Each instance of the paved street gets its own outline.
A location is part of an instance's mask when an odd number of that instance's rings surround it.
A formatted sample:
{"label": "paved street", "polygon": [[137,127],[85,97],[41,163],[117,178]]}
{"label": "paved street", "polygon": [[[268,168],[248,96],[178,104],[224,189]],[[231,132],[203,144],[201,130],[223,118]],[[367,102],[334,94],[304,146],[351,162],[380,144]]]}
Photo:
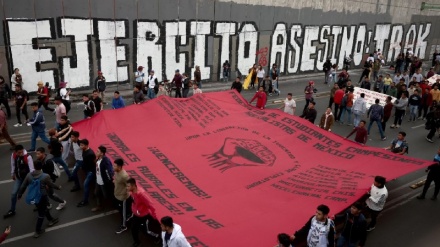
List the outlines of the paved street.
{"label": "paved street", "polygon": [[[52,214],[60,218],[60,223],[39,239],[32,239],[32,235],[37,214],[23,201],[18,202],[17,215],[12,218],[3,221],[3,226],[12,225],[12,232],[7,241],[4,245],[12,247],[27,246],[68,246],[109,246],[130,246],[132,242],[130,233],[126,232],[118,236],[114,232],[118,225],[118,216],[112,210],[102,214],[95,214],[90,211],[91,207],[77,208],[76,204],[81,200],[81,192],[74,193],[68,192],[72,186],[63,174],[58,183],[64,187],[59,195],[67,200],[67,207],[61,211],[52,210]],[[419,193],[420,189],[415,190],[408,188],[412,184],[421,180],[425,174],[424,171],[419,171],[390,182],[387,186],[391,193],[384,213],[380,218],[375,231],[371,232],[367,242],[367,246],[387,247],[392,246],[416,246],[433,247],[438,246],[437,234],[440,229],[440,216],[433,213],[439,208],[440,201],[417,201],[414,197]],[[301,111],[305,103],[303,99],[303,90],[309,79],[315,80],[320,96],[316,97],[318,114],[318,119],[324,111],[328,104],[328,96],[329,86],[322,84],[321,73],[318,77],[313,77],[283,81],[280,86],[283,95],[269,97],[268,108],[276,108],[282,106],[272,102],[285,99],[283,98],[288,92],[292,92],[297,102],[296,116]],[[405,119],[401,129],[407,132],[407,139],[410,146],[408,156],[431,160],[436,152],[440,142],[437,137],[434,144],[425,141],[426,132],[423,121],[409,122]],[[9,201],[12,185],[9,174],[10,153],[8,144],[3,142],[0,146],[0,161],[3,171],[0,175],[0,197],[2,201],[0,208],[0,213],[5,213],[9,208]],[[30,127],[26,126],[15,128],[11,125],[16,123],[15,114],[8,122],[10,132],[16,141],[28,148],[30,144]],[[374,126],[367,145],[379,147],[386,147],[397,134],[398,130],[386,129],[387,140],[381,142],[377,127]],[[80,120],[83,116],[82,108],[72,104],[72,110],[69,116],[72,122]],[[334,133],[344,136],[348,134],[352,127],[345,125],[336,124],[332,129]],[[45,110],[46,121],[51,128],[55,120],[53,114]],[[249,100],[256,91],[247,90],[242,95]],[[355,71],[352,75],[355,82],[360,74]],[[292,233],[295,229],[286,229],[286,232]],[[310,209],[310,214],[314,214],[314,209]],[[39,145],[46,146],[42,142],[38,141]],[[268,238],[275,238],[275,236],[268,236]],[[430,190],[427,197],[433,192]],[[192,226],[183,226],[184,229]],[[105,108],[109,108],[108,104]]]}

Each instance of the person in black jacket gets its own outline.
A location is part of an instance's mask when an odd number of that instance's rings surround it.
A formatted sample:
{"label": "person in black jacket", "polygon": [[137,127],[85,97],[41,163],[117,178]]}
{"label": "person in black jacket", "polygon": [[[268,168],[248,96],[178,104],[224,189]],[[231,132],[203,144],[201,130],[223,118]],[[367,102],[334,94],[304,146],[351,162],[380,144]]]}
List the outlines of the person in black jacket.
{"label": "person in black jacket", "polygon": [[231,90],[235,89],[236,90],[237,90],[240,94],[242,90],[242,86],[241,79],[240,77],[237,77],[234,82],[233,82],[231,86]]}
{"label": "person in black jacket", "polygon": [[[56,164],[50,159],[48,157],[45,152],[45,150],[43,147],[39,147],[36,151],[36,157],[37,161],[39,161],[43,163],[42,171],[50,176],[52,182],[55,183],[55,182],[58,177],[55,173],[55,168]],[[58,202],[59,204],[56,209],[56,210],[60,210],[64,208],[67,202],[61,198],[56,194],[55,193],[52,187],[48,187],[47,189],[47,193],[48,197],[54,201]],[[52,204],[49,204],[49,209],[51,205]]]}
{"label": "person in black jacket", "polygon": [[[83,163],[82,168],[85,172],[86,176],[84,183],[84,193],[83,200],[77,204],[77,207],[82,207],[88,205],[89,196],[90,190],[90,185],[95,181],[96,177],[96,156],[94,152],[89,147],[89,142],[87,139],[83,139],[78,141],[80,147],[83,151],[82,158],[83,156]],[[78,179],[77,176],[73,179]]]}
{"label": "person in black jacket", "polygon": [[113,198],[113,192],[114,188],[113,181],[114,172],[112,163],[109,158],[105,155],[106,151],[106,147],[102,146],[99,146],[96,155],[96,177],[95,194],[97,206],[92,209],[92,212],[96,212],[103,209],[102,203],[103,199]]}
{"label": "person in black jacket", "polygon": [[440,153],[440,149],[439,147],[438,154],[434,160],[435,163],[427,167],[426,172],[428,172],[424,187],[421,195],[417,196],[417,199],[425,199],[425,196],[432,182],[434,181],[435,185],[435,187],[433,197],[431,197],[431,200],[436,200],[438,195],[440,191],[440,163],[437,159]]}
{"label": "person in black jacket", "polygon": [[304,110],[302,115],[300,117],[305,119],[309,121],[310,121],[313,125],[317,115],[317,112],[315,108],[316,102],[312,101],[308,104],[310,105]]}
{"label": "person in black jacket", "polygon": [[351,246],[364,247],[367,235],[367,222],[365,217],[362,213],[363,207],[362,203],[356,201],[344,214],[340,215],[336,215],[335,219],[336,221],[343,220],[344,222],[343,228],[337,241],[337,247]]}

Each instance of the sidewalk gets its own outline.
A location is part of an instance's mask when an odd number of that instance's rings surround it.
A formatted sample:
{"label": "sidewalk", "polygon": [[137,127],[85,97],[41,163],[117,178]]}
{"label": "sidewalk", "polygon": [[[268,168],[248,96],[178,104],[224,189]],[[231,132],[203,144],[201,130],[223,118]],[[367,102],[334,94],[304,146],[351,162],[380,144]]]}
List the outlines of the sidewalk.
{"label": "sidewalk", "polygon": [[[133,87],[131,83],[118,84],[120,85],[113,84],[107,85],[106,92],[106,97],[107,101],[112,97],[115,90],[119,91],[121,96],[126,100],[132,98],[133,92]],[[297,74],[286,76],[282,76],[279,80],[279,84],[282,85],[288,83],[296,84],[300,79],[304,79],[318,77],[322,77],[322,80],[324,80],[324,76],[323,72],[317,72],[313,73],[301,74]],[[202,85],[202,91],[207,92],[222,91],[229,90],[233,81],[232,80],[228,82],[215,81],[217,82],[204,82]],[[94,90],[90,89],[82,89],[80,90],[72,90],[70,97],[71,102],[73,103],[82,101],[82,95],[87,93],[89,94]],[[349,71],[350,72],[360,73],[363,70],[359,69],[354,69]]]}

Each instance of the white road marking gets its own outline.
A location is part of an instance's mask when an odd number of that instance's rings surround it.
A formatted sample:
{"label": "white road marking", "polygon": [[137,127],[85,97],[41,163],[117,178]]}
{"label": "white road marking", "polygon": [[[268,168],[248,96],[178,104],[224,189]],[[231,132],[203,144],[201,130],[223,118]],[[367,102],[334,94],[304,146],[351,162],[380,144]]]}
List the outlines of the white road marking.
{"label": "white road marking", "polygon": [[0,181],[0,184],[4,184],[9,183],[15,181],[11,179],[8,180],[6,180]]}
{"label": "white road marking", "polygon": [[[46,233],[52,231],[53,231],[71,226],[83,223],[97,219],[110,215],[114,214],[119,212],[116,210],[111,210],[113,211],[105,212],[100,214],[85,218],[77,220],[63,224],[52,227],[50,227],[46,228]],[[3,242],[3,244],[9,243],[21,240],[27,238],[31,237],[35,234],[33,233],[29,233],[11,238],[8,239]]]}
{"label": "white road marking", "polygon": [[424,124],[420,125],[411,127],[413,129],[423,127],[426,125]]}

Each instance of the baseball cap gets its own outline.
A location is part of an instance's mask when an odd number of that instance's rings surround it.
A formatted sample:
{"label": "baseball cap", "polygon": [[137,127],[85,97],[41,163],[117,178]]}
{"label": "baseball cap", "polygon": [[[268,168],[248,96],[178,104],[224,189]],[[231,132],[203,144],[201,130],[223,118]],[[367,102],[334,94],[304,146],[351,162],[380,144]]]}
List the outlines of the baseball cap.
{"label": "baseball cap", "polygon": [[143,69],[144,67],[143,66],[139,66],[138,69],[139,70]]}

